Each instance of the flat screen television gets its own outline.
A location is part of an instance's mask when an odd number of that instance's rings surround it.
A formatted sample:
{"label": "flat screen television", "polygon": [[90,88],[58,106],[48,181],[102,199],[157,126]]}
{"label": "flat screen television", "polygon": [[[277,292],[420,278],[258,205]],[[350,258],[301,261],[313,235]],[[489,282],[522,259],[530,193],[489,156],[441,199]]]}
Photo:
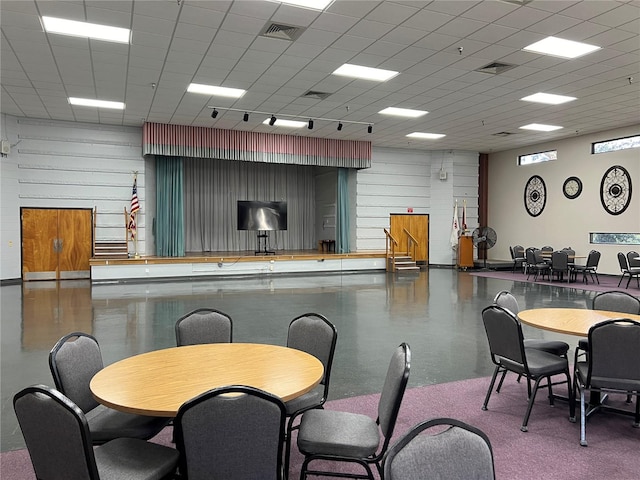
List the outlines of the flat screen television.
{"label": "flat screen television", "polygon": [[237,201],[237,226],[238,230],[264,231],[287,230],[287,206],[286,202],[252,201]]}

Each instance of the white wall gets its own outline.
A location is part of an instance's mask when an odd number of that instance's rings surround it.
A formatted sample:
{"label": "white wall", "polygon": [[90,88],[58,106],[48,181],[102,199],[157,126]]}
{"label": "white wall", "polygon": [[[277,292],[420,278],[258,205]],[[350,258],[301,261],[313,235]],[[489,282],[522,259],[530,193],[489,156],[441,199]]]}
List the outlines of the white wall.
{"label": "white wall", "polygon": [[[406,213],[408,208],[413,208],[413,213],[429,215],[429,263],[437,265],[455,265],[455,253],[449,242],[451,231],[454,206],[456,199],[460,207],[459,218],[462,214],[463,199],[467,200],[467,223],[470,228],[477,226],[478,206],[478,156],[477,152],[453,151],[426,151],[380,148],[373,147],[371,168],[357,171],[357,250],[385,250],[384,228],[389,228],[390,213]],[[440,170],[447,172],[447,180],[440,180]]]}
{"label": "white wall", "polygon": [[[491,258],[510,258],[508,249],[509,245],[537,246],[550,245],[556,248],[571,246],[579,254],[585,255],[592,249],[599,250],[602,254],[598,271],[603,273],[618,274],[619,270],[616,255],[618,251],[638,250],[637,246],[607,245],[593,245],[589,243],[589,232],[619,232],[636,233],[640,231],[640,148],[592,155],[591,143],[640,134],[640,125],[561,140],[493,154],[489,156],[489,173],[488,224],[498,232],[498,242],[490,254]],[[623,214],[613,216],[604,211],[600,198],[600,188],[602,177],[608,168],[615,165],[623,166],[630,174],[633,186],[631,204]],[[540,175],[546,184],[547,198],[545,209],[538,217],[532,217],[524,210],[524,188],[527,181],[532,175]],[[554,149],[558,151],[558,160],[524,166],[517,166],[517,156]],[[563,195],[562,186],[568,176],[578,176],[583,182],[583,191],[577,199],[569,200]]]}

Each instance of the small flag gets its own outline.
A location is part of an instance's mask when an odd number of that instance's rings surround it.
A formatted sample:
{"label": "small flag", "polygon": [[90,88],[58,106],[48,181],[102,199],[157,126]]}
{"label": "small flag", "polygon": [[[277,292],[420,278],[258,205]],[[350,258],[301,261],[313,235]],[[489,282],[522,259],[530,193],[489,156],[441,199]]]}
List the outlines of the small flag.
{"label": "small flag", "polygon": [[456,201],[454,209],[452,229],[450,240],[451,246],[453,249],[457,248],[458,242],[459,233],[458,214],[458,206]]}
{"label": "small flag", "polygon": [[135,240],[136,233],[136,229],[135,214],[131,212],[129,219],[128,229],[130,232],[132,241],[134,238]]}
{"label": "small flag", "polygon": [[138,211],[140,210],[139,199],[138,201],[137,190],[137,176],[134,180],[132,194],[130,211],[131,215],[133,215]]}
{"label": "small flag", "polygon": [[462,223],[461,226],[463,233],[466,232],[467,228],[466,211],[466,198],[463,203]]}

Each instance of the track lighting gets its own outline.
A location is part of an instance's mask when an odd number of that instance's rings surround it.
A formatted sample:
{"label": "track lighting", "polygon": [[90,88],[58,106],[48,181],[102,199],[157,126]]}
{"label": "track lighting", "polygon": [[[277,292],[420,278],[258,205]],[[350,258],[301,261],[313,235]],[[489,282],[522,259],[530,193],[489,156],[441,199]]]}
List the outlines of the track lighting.
{"label": "track lighting", "polygon": [[211,114],[211,117],[215,119],[218,115],[218,110],[214,108]]}
{"label": "track lighting", "polygon": [[339,122],[337,126],[337,131],[341,131],[343,127],[343,126],[342,122]]}
{"label": "track lighting", "polygon": [[274,125],[277,119],[275,116],[276,115],[272,115],[269,121],[269,125],[272,126]]}
{"label": "track lighting", "polygon": [[370,135],[371,134],[373,130],[373,126],[371,125],[369,125],[367,129],[367,131]]}
{"label": "track lighting", "polygon": [[249,113],[245,112],[243,116],[243,121],[246,122],[249,120]]}
{"label": "track lighting", "polygon": [[308,129],[310,129],[310,130],[314,128],[314,122],[311,118],[308,122]]}

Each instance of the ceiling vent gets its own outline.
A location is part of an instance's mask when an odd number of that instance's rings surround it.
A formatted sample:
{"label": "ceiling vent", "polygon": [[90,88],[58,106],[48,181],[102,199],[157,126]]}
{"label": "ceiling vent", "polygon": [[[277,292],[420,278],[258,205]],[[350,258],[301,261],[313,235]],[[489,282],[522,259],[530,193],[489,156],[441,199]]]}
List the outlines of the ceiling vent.
{"label": "ceiling vent", "polygon": [[485,66],[475,70],[475,71],[484,73],[495,74],[493,75],[504,73],[504,72],[516,67],[516,65],[506,64],[504,63],[494,62]]}
{"label": "ceiling vent", "polygon": [[506,3],[510,3],[515,5],[522,6],[526,5],[532,2],[534,0],[501,0]]}
{"label": "ceiling vent", "polygon": [[321,100],[325,99],[331,95],[331,93],[318,91],[310,90],[309,90],[300,97],[305,98],[309,98]]}
{"label": "ceiling vent", "polygon": [[301,34],[305,31],[305,28],[297,26],[273,23],[267,23],[261,31],[259,35],[264,37],[281,39],[289,41],[294,41],[299,38]]}
{"label": "ceiling vent", "polygon": [[501,131],[503,132],[500,132],[492,134],[494,136],[502,137],[506,137],[515,134],[511,132]]}

